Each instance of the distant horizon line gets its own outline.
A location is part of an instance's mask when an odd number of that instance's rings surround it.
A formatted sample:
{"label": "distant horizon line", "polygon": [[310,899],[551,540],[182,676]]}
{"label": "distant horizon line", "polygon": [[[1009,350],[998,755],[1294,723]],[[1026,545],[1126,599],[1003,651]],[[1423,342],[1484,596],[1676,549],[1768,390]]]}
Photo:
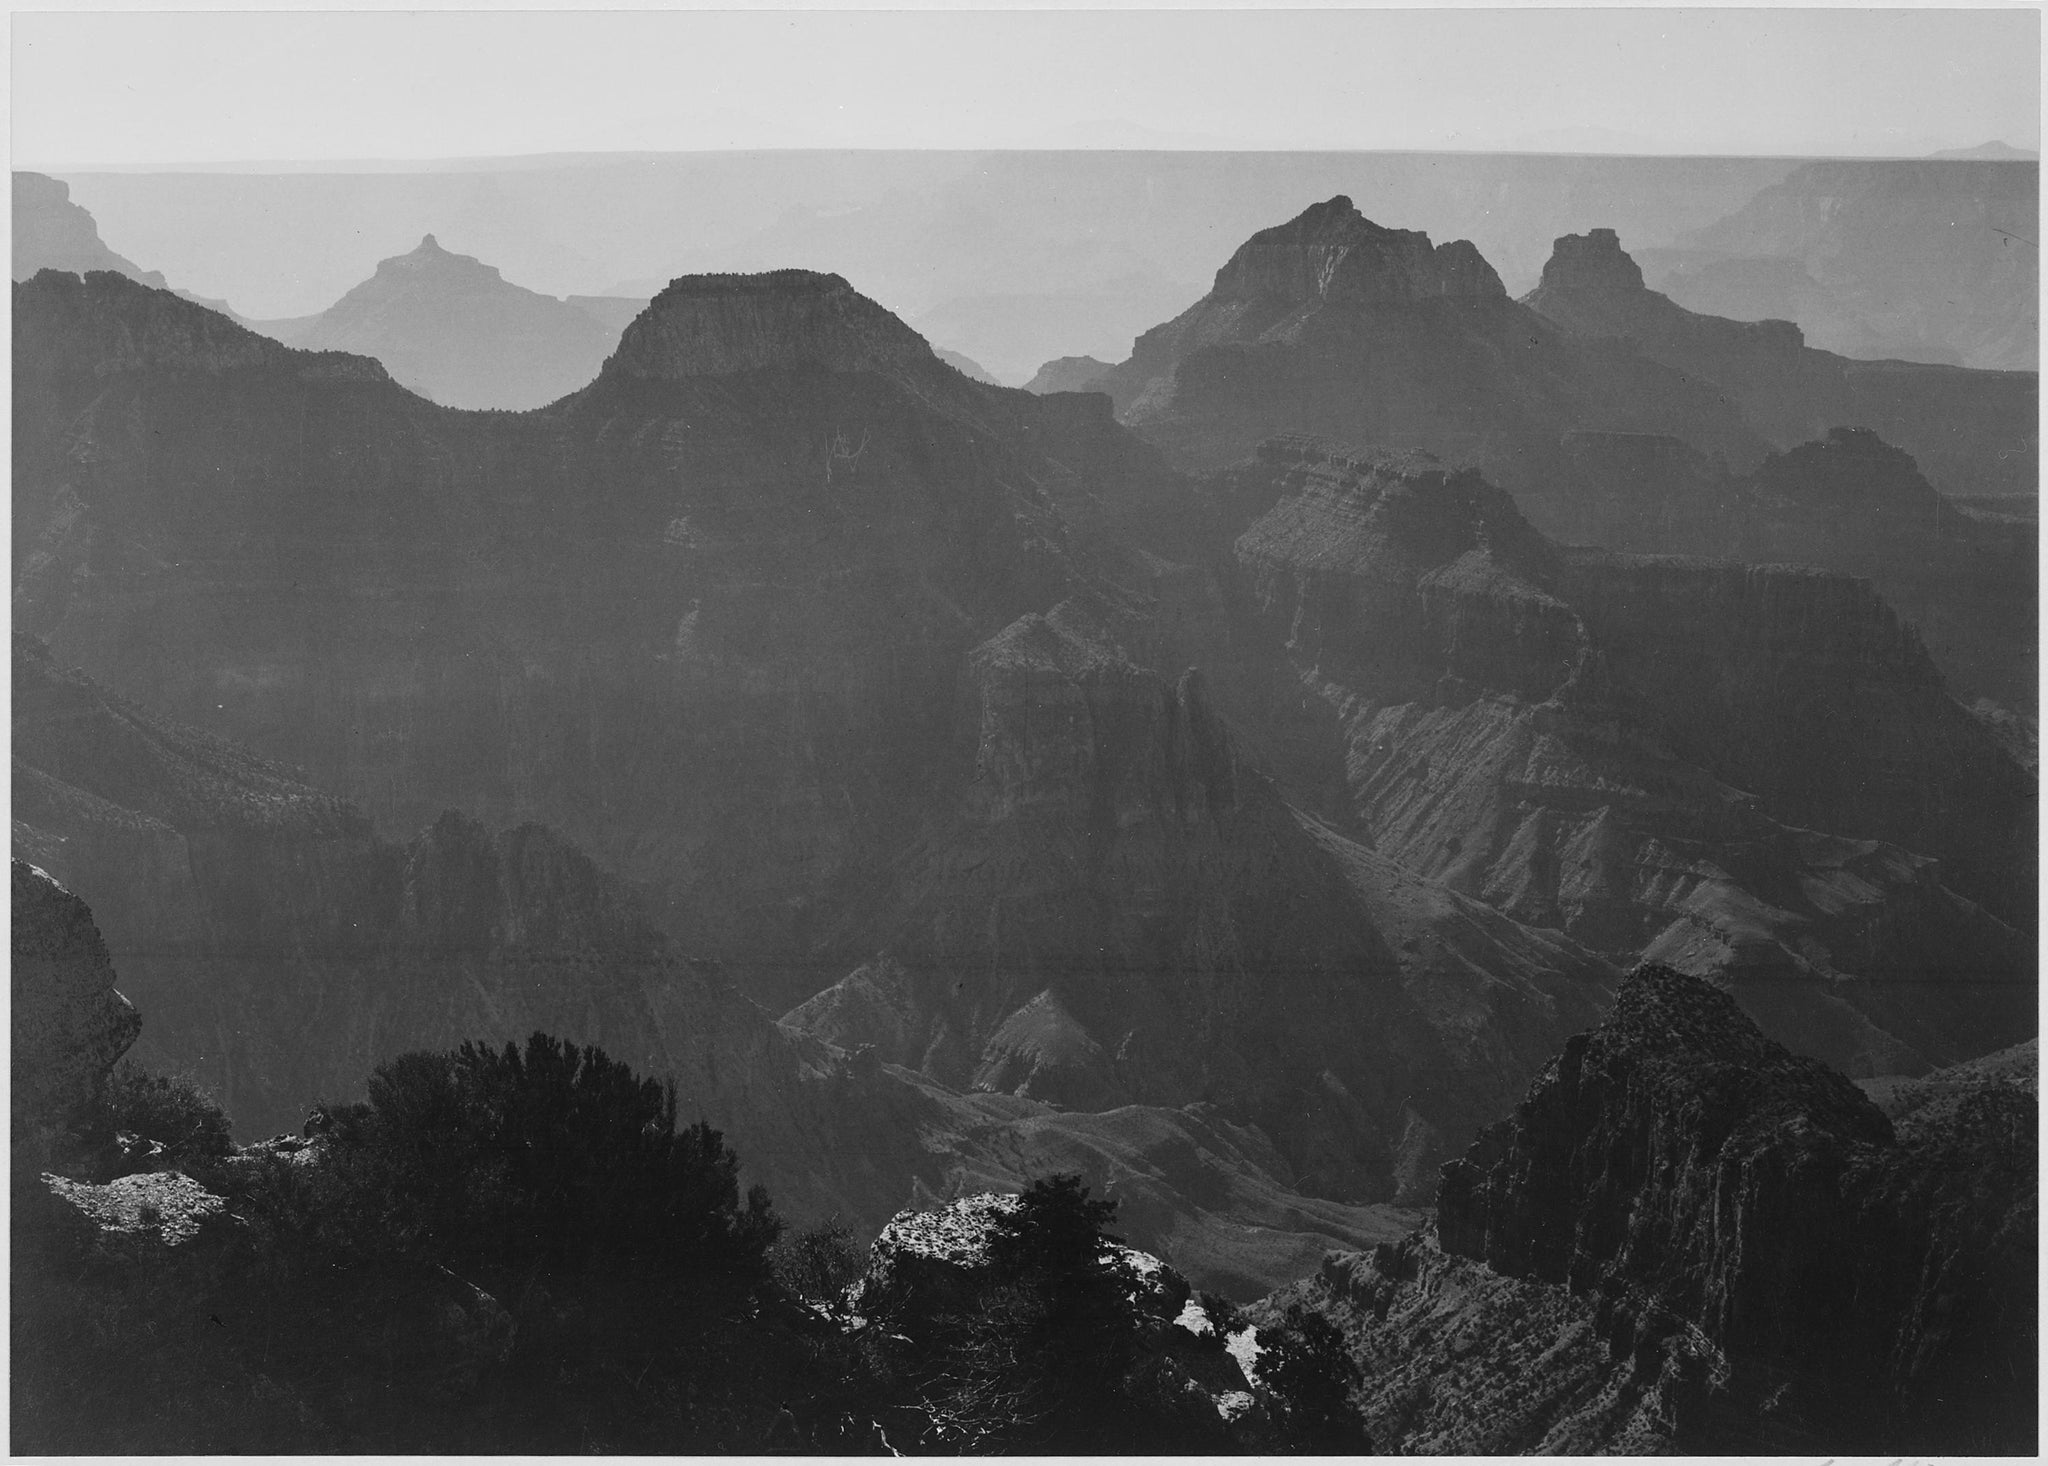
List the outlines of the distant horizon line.
{"label": "distant horizon line", "polygon": [[606,161],[621,163],[665,158],[778,154],[912,154],[969,156],[990,154],[1235,155],[1295,156],[1310,155],[1502,157],[1688,161],[1913,161],[2040,164],[2040,151],[1994,141],[1978,147],[2006,147],[2010,153],[1971,157],[1972,148],[1940,149],[1932,152],[1752,151],[1644,151],[1510,147],[1184,146],[1138,147],[1053,147],[1006,145],[955,147],[792,145],[595,150],[431,157],[374,157],[181,160],[161,162],[10,162],[11,171],[84,174],[267,173],[451,171],[507,165],[534,168]]}

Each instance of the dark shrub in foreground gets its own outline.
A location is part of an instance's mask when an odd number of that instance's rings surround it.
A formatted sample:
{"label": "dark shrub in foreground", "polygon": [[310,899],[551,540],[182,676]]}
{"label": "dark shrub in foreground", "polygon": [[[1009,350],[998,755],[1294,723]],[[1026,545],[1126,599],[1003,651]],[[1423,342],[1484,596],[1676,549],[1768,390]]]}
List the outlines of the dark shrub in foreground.
{"label": "dark shrub in foreground", "polygon": [[162,1147],[151,1158],[152,1169],[205,1165],[223,1158],[233,1149],[231,1122],[213,1095],[189,1078],[160,1076],[124,1059],[112,1072],[103,1101],[113,1132],[136,1136],[140,1142]]}

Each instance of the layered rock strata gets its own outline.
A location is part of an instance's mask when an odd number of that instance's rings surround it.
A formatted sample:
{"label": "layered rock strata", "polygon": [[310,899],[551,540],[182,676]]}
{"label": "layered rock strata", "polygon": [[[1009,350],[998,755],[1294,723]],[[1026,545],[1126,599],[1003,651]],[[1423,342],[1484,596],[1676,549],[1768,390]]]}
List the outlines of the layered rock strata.
{"label": "layered rock strata", "polygon": [[1569,1042],[1518,1108],[1445,1171],[1435,1232],[1358,1257],[1332,1257],[1318,1280],[1293,1294],[1323,1302],[1367,1368],[1364,1415],[1378,1440],[1399,1450],[1691,1451],[2031,1451],[2035,1428],[2033,1073],[1927,1081],[1961,1096],[1893,1123],[1842,1076],[1766,1040],[1723,993],[1664,967],[1632,972],[1602,1026]]}

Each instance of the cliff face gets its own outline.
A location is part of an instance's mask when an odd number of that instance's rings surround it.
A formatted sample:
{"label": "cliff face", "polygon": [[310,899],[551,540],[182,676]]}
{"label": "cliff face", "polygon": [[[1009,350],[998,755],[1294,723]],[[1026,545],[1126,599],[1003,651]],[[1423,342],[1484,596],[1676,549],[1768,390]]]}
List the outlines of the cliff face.
{"label": "cliff face", "polygon": [[1077,605],[1023,619],[974,651],[967,675],[979,722],[956,810],[927,829],[857,908],[866,942],[892,956],[785,1018],[836,1042],[875,1042],[881,1056],[954,1084],[1024,1094],[1079,1108],[1207,1102],[1266,1131],[1303,1191],[1348,1203],[1425,1200],[1434,1156],[1457,1144],[1541,1057],[1545,1045],[1598,1010],[1609,971],[1569,943],[1500,921],[1295,813],[1234,743],[1195,671],[1173,683],[1132,665]]}
{"label": "cliff face", "polygon": [[1775,817],[1795,825],[1893,842],[1940,858],[1949,883],[2007,919],[2025,923],[2030,911],[2033,782],[1949,696],[1921,641],[1864,582],[1815,571],[1622,557],[1587,551],[1573,556],[1559,587],[1582,613],[1633,720],[1689,760],[1759,797]]}
{"label": "cliff face", "polygon": [[111,271],[159,289],[166,287],[162,274],[144,270],[104,245],[92,214],[72,200],[68,183],[36,173],[16,170],[12,176],[12,278],[24,281],[44,269],[74,272]]}
{"label": "cliff face", "polygon": [[1761,563],[1809,565],[1866,578],[1919,634],[1953,691],[1966,700],[1984,695],[2023,711],[2037,702],[2034,616],[2037,536],[2031,524],[1976,516],[1956,507],[1929,484],[1912,458],[1866,428],[1832,428],[1825,437],[1767,457],[1752,474],[1735,475],[1672,437],[1575,432],[1565,438],[1573,491],[1550,501],[1545,514],[1560,538],[1626,552],[1689,555]]}
{"label": "cliff face", "polygon": [[12,868],[11,929],[12,1086],[14,1125],[18,1134],[38,1125],[60,1127],[75,1123],[92,1107],[116,1061],[134,1043],[141,1018],[118,989],[106,947],[86,905],[43,872],[17,857]]}
{"label": "cliff face", "polygon": [[399,384],[437,403],[456,408],[521,410],[542,406],[590,383],[619,336],[584,308],[507,283],[495,267],[442,248],[431,233],[410,253],[381,261],[373,275],[315,318],[290,323],[289,343],[305,349],[343,351],[377,359]]}
{"label": "cliff face", "polygon": [[[1775,1036],[1859,1073],[1950,1061],[2026,1034],[2033,968],[2021,937],[1970,899],[2025,916],[2010,870],[2027,870],[2029,777],[1944,693],[1920,646],[1863,584],[1818,573],[1618,557],[1549,547],[1485,481],[1420,462],[1295,443],[1270,444],[1255,461],[1213,482],[1216,497],[1260,512],[1236,544],[1251,613],[1273,633],[1342,736],[1343,809],[1379,851],[1527,923],[1556,927],[1622,962],[1648,950],[1730,983]],[[1260,709],[1233,700],[1230,715],[1255,726]],[[1912,994],[1927,971],[1945,980]]]}
{"label": "cliff face", "polygon": [[1755,458],[1763,446],[1719,394],[1604,342],[1573,337],[1507,298],[1497,276],[1467,241],[1433,247],[1425,235],[1374,225],[1340,195],[1254,237],[1219,271],[1211,293],[1176,319],[1140,336],[1129,359],[1102,380],[1124,418],[1181,463],[1201,468],[1227,464],[1273,433],[1297,432],[1412,449],[1480,465],[1497,481],[1518,492],[1540,487],[1555,473],[1558,435],[1571,428],[1672,431],[1735,458]]}
{"label": "cliff face", "polygon": [[[1939,489],[1954,496],[2035,492],[2038,381],[2033,373],[1982,371],[1895,361],[1855,362],[1808,346],[1798,328],[1786,321],[1741,322],[1692,313],[1644,285],[1642,272],[1610,229],[1559,238],[1538,287],[1523,301],[1537,313],[1582,336],[1629,343],[1645,360],[1709,383],[1775,448],[1788,448],[1842,426],[1867,427],[1911,454]],[[1532,512],[1550,513],[1546,499],[1532,504]],[[1555,512],[1569,514],[1568,499]]]}
{"label": "cliff face", "polygon": [[[972,383],[832,276],[679,281],[587,390],[527,416],[450,413],[406,393],[359,359],[295,354],[115,276],[42,277],[17,292],[17,614],[110,685],[308,771],[259,770],[96,693],[89,739],[52,714],[18,780],[38,847],[106,861],[107,929],[128,933],[172,1052],[278,1125],[315,1085],[349,1084],[389,1048],[555,1027],[679,1079],[797,1210],[880,1219],[913,1183],[940,1195],[1018,1180],[1054,1156],[1104,1177],[1142,1173],[1156,1232],[1240,1282],[1387,1225],[1375,1204],[1426,1199],[1433,1171],[1601,1001],[1615,956],[1665,940],[1726,979],[1792,995],[1783,1031],[1873,1073],[1938,1063],[1982,1027],[2005,1043],[2015,940],[1903,848],[1794,830],[1672,750],[1629,704],[1668,695],[1754,749],[1782,734],[1753,683],[1629,681],[1631,647],[1690,656],[1671,609],[1619,571],[1582,596],[1591,568],[1540,539],[1483,478],[1296,450],[1192,491],[1086,393],[1035,397]],[[1921,695],[1911,649],[1847,618],[1861,601],[1729,592],[1727,643],[1784,652],[1852,717]],[[1880,962],[1945,949],[2008,984],[1976,1009],[1929,983],[1875,996]],[[1505,311],[1491,293],[1360,309]],[[1976,798],[1968,759],[1927,786]],[[164,790],[234,785],[194,805]],[[641,919],[607,870],[650,897]]]}
{"label": "cliff face", "polygon": [[1228,303],[1297,307],[1319,301],[1365,304],[1466,296],[1494,299],[1506,295],[1499,279],[1468,240],[1432,247],[1425,233],[1385,229],[1362,217],[1349,198],[1340,195],[1310,208],[1288,223],[1254,234],[1218,273],[1211,299]]}
{"label": "cliff face", "polygon": [[1645,966],[1627,977],[1605,1022],[1570,1042],[1517,1108],[1445,1171],[1435,1232],[1325,1264],[1321,1278],[1278,1297],[1325,1308],[1366,1368],[1361,1403],[1376,1440],[1401,1450],[1767,1452],[2033,1448],[2034,1080],[2031,1064],[1961,1067],[1907,1088],[1928,1093],[1894,1124],[1842,1076],[1767,1041],[1722,993],[1663,967]]}
{"label": "cliff face", "polygon": [[1445,1251],[1483,1260],[1494,1271],[1601,1293],[1632,1326],[1639,1349],[1687,1325],[1724,1353],[1737,1379],[1778,1377],[1785,1397],[1777,1408],[1816,1431],[1867,1442],[1953,1440],[1959,1428],[2008,1442],[2033,1432],[2030,1392],[2009,1382],[2031,1375],[2034,1102],[2029,1087],[1986,1085],[1945,1121],[1899,1132],[1843,1078],[1764,1039],[1719,992],[1663,968],[1646,967],[1624,982],[1613,1013],[1594,1034],[1572,1041],[1512,1118],[1485,1134],[1464,1161],[1446,1169],[1437,1229]]}
{"label": "cliff face", "polygon": [[[47,879],[18,876],[16,971],[23,1084],[55,1062],[48,1085],[82,1101],[140,1024],[119,994],[65,988],[120,978],[151,1016],[136,1057],[154,1069],[192,1073],[219,1096],[244,1136],[296,1128],[312,1102],[352,1097],[374,1064],[416,1048],[521,1040],[537,1028],[590,1045],[676,1084],[684,1110],[722,1128],[786,1215],[874,1228],[911,1200],[1026,1183],[1053,1170],[1076,1171],[1123,1200],[1133,1235],[1174,1253],[1205,1284],[1246,1298],[1299,1273],[1331,1246],[1365,1246],[1412,1226],[1412,1212],[1310,1196],[1266,1136],[1206,1106],[1123,1106],[1106,1115],[1030,1076],[1044,1071],[1043,1011],[1028,1005],[991,1044],[993,1068],[924,1073],[859,1025],[776,1025],[711,962],[696,959],[647,920],[634,894],[558,835],[536,824],[498,832],[449,812],[402,845],[375,838],[358,812],[242,748],[169,722],[56,665],[33,639],[18,638],[14,666],[16,844],[91,898],[98,926],[42,922],[44,908],[85,909]],[[872,964],[833,990],[860,991],[878,971]]]}
{"label": "cliff face", "polygon": [[936,376],[937,359],[924,339],[893,315],[857,293],[841,277],[787,269],[760,275],[696,275],[674,281],[650,303],[650,310],[628,328],[608,372],[626,377],[666,379],[725,375],[753,370],[816,367],[839,372],[867,371],[910,378]]}
{"label": "cliff face", "polygon": [[[825,366],[816,336],[781,337],[781,366],[723,376],[661,377],[713,297],[676,291],[674,341],[655,310],[618,370],[555,414],[522,418],[453,415],[402,392],[363,359],[294,353],[172,298],[104,275],[83,282],[50,275],[21,289],[17,355],[17,615],[67,659],[190,724],[244,739],[354,799],[386,830],[413,831],[454,805],[501,825],[543,820],[656,891],[665,920],[787,972],[782,1002],[812,991],[806,913],[929,797],[922,771],[943,728],[961,655],[1019,613],[1054,603],[1074,574],[1055,502],[1084,506],[1098,497],[1082,472],[1111,426],[966,380],[924,355],[931,382]],[[779,319],[792,322],[825,298],[798,284]]]}

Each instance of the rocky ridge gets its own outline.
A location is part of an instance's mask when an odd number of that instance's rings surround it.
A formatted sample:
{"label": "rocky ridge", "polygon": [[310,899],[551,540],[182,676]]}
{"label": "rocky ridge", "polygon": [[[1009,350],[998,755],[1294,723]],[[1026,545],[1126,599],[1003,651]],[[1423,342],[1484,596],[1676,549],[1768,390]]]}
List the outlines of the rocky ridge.
{"label": "rocky ridge", "polygon": [[886,310],[859,294],[840,276],[785,269],[760,275],[705,275],[679,278],[653,298],[647,311],[626,332],[606,372],[617,376],[659,379],[724,375],[755,370],[815,367],[837,372],[870,371],[906,382],[933,376],[938,360],[926,340]]}
{"label": "rocky ridge", "polygon": [[[1641,269],[1621,247],[1614,230],[1598,229],[1560,238],[1536,289],[1523,299],[1535,311],[1583,337],[1628,342],[1645,360],[1709,383],[1774,447],[1784,450],[1841,426],[1869,428],[1910,454],[1938,488],[1950,495],[2030,494],[2035,492],[2038,378],[2032,373],[1983,371],[1894,361],[1858,362],[1808,347],[1799,328],[1788,321],[1742,322],[1695,314],[1645,286]],[[1754,460],[1731,459],[1739,469],[1752,467]]]}
{"label": "rocky ridge", "polygon": [[[226,920],[187,956],[260,931],[241,976],[265,1035],[301,1034],[307,996],[333,994],[339,1039],[554,1022],[659,1071],[706,1075],[702,1103],[770,1116],[747,1153],[829,1157],[778,1193],[880,1222],[912,1183],[940,1196],[1016,1182],[1056,1155],[1146,1194],[1157,1236],[1242,1287],[1334,1237],[1383,1235],[1386,1202],[1426,1198],[1431,1172],[1598,1003],[1609,970],[1577,938],[1630,957],[1730,888],[1763,908],[1710,911],[1711,960],[1774,978],[1787,967],[1827,1013],[1810,1041],[1870,1074],[1942,1061],[1969,1022],[2006,1027],[1902,987],[1883,1018],[1836,974],[1870,979],[1869,949],[1919,959],[1904,930],[2001,974],[2003,936],[1917,856],[1836,836],[1812,862],[1782,826],[1762,826],[1768,879],[1714,865],[1714,820],[1694,824],[1678,879],[1634,884],[1664,856],[1601,867],[1605,895],[1565,940],[1516,923],[1560,924],[1551,831],[1599,836],[1613,685],[1579,603],[1583,566],[1498,511],[1506,497],[1475,482],[1389,496],[1375,593],[1401,634],[1373,652],[1400,689],[1317,678],[1281,653],[1297,618],[1274,615],[1307,532],[1276,532],[1265,584],[1224,547],[1288,495],[1260,471],[1199,490],[1172,478],[1093,394],[1034,396],[974,384],[829,276],[672,286],[593,385],[533,415],[454,414],[379,380],[308,376],[306,359],[112,276],[32,281],[16,297],[43,335],[18,338],[18,602],[23,622],[122,691],[302,767],[389,832],[316,858],[258,861],[238,835],[212,889]],[[1534,738],[1563,677],[1588,734],[1570,822],[1536,808],[1496,826],[1511,903],[1460,855],[1499,792],[1415,803],[1406,833],[1347,792],[1367,720],[1433,696]],[[1855,620],[1864,602],[1833,593],[1774,599],[1733,633],[1810,650],[1830,678],[1887,641]],[[81,302],[118,331],[131,315],[254,355],[247,369],[189,370],[175,350],[96,371],[52,324]],[[266,999],[257,963],[318,911],[347,913],[311,950],[352,954],[349,973],[297,961],[295,985]],[[1751,717],[1754,688],[1690,688],[1687,714]],[[1268,984],[1297,972],[1322,1027],[1288,1023]],[[888,1151],[834,1152],[833,1111],[890,1138]],[[1684,769],[1667,779],[1716,816],[1743,802]],[[1924,694],[1906,650],[1882,664],[1882,697]],[[72,771],[35,770],[120,812],[136,805]],[[694,1003],[722,1016],[705,1041],[663,1029]],[[605,869],[648,893],[650,922],[624,914]],[[185,1049],[225,1057],[235,1044],[196,1017]],[[1380,1032],[1381,1065],[1341,1053],[1355,1032]],[[417,992],[390,980],[409,961],[438,974]],[[90,802],[51,791],[77,836]],[[1363,647],[1337,615],[1310,636]],[[1803,728],[1762,720],[1743,747]],[[1944,778],[1968,794],[1975,754]],[[1100,900],[1050,850],[1102,881]],[[1427,753],[1428,780],[1466,765]]]}
{"label": "rocky ridge", "polygon": [[26,280],[45,268],[82,274],[100,270],[116,272],[155,288],[168,288],[161,272],[146,271],[110,249],[101,238],[93,215],[71,199],[68,183],[37,173],[17,170],[12,175],[12,277],[17,280]]}
{"label": "rocky ridge", "polygon": [[1664,967],[1632,972],[1602,1026],[1571,1041],[1511,1117],[1485,1132],[1463,1161],[1447,1166],[1435,1230],[1364,1256],[1330,1258],[1319,1279],[1285,1296],[1327,1307],[1365,1367],[1364,1414],[1378,1441],[1405,1450],[1855,1451],[2030,1448],[2034,1197],[2032,1081],[1983,1080],[1939,1123],[1895,1126],[1842,1076],[1767,1041],[1721,992]]}
{"label": "rocky ridge", "polygon": [[[1171,1252],[1208,1285],[1247,1298],[1310,1265],[1329,1247],[1364,1245],[1410,1226],[1412,1212],[1308,1195],[1267,1137],[1204,1104],[1064,1110],[1037,1096],[1025,1074],[951,1074],[948,1085],[846,1027],[775,1025],[714,963],[694,959],[645,919],[635,895],[557,834],[536,824],[495,832],[450,811],[406,843],[381,840],[353,808],[241,749],[117,699],[21,637],[15,669],[15,843],[93,897],[106,942],[79,970],[107,985],[114,966],[152,1018],[135,1053],[142,1063],[195,1076],[219,1095],[247,1134],[295,1129],[313,1101],[345,1099],[374,1064],[411,1049],[520,1039],[537,1028],[593,1044],[677,1084],[684,1104],[724,1128],[788,1214],[877,1227],[909,1200],[1023,1185],[1055,1169],[1077,1173],[1124,1201],[1133,1233]],[[18,990],[16,1035],[70,1034],[89,1018],[108,1033],[90,1072],[101,1076],[140,1024],[117,994],[109,1017],[80,998],[54,1010]],[[17,942],[36,943],[43,906],[85,907],[40,875],[16,918]],[[44,970],[24,947],[14,967],[20,984]],[[82,1101],[86,1079],[59,1075],[50,1082]]]}
{"label": "rocky ridge", "polygon": [[861,944],[890,953],[783,1019],[838,1044],[876,1043],[878,1055],[952,1084],[1026,1094],[1077,1109],[1207,1102],[1264,1130],[1305,1188],[1336,1200],[1421,1202],[1439,1154],[1496,1108],[1558,1038],[1598,1011],[1610,971],[1567,942],[1500,921],[1295,813],[1237,746],[1194,671],[1172,682],[1132,664],[1082,606],[1026,617],[974,650],[967,667],[979,723],[956,811],[927,829],[866,901]]}
{"label": "rocky ridge", "polygon": [[1559,533],[1567,539],[1628,552],[1694,555],[1759,563],[1803,563],[1868,579],[1917,630],[1952,688],[1965,699],[1987,696],[2007,707],[2030,710],[2037,698],[2033,616],[2036,534],[2032,525],[2000,521],[1966,510],[1934,489],[1912,458],[1867,428],[1833,428],[1822,438],[1767,456],[1751,475],[1735,475],[1673,437],[1575,432],[1564,440],[1575,487]]}
{"label": "rocky ridge", "polygon": [[[2033,970],[2022,939],[1975,903],[2023,916],[2021,892],[2001,872],[2024,867],[2028,776],[1944,690],[1915,638],[1858,582],[1811,572],[1624,557],[1548,545],[1483,478],[1415,459],[1296,441],[1269,444],[1251,464],[1212,481],[1214,496],[1251,521],[1236,543],[1250,613],[1286,644],[1284,654],[1341,732],[1342,788],[1330,815],[1386,855],[1534,925],[1557,927],[1623,962],[1649,951],[1734,983],[1775,1036],[1859,1073],[1954,1060],[2024,1035]],[[1230,701],[1228,712],[1252,727],[1259,707]],[[1950,986],[1907,997],[1933,971]],[[1912,781],[1951,791],[1924,804]],[[1948,750],[1912,763],[1906,746]],[[1987,839],[2007,853],[1984,864]]]}
{"label": "rocky ridge", "polygon": [[1784,315],[1783,304],[1796,303],[1809,341],[1855,357],[1894,357],[1991,369],[2038,369],[2038,280],[2022,243],[2038,208],[2038,159],[1973,157],[1931,160],[1834,160],[1804,165],[1719,221],[1681,234],[1659,288],[1690,309],[1726,316]]}
{"label": "rocky ridge", "polygon": [[1309,433],[1431,452],[1477,465],[1518,494],[1541,491],[1554,475],[1558,435],[1571,428],[1674,431],[1703,446],[1745,460],[1761,455],[1762,443],[1721,394],[1603,341],[1566,332],[1507,296],[1493,270],[1467,241],[1433,247],[1425,235],[1381,228],[1340,195],[1251,238],[1218,273],[1210,293],[1179,317],[1139,337],[1130,358],[1102,380],[1125,420],[1184,467],[1219,468],[1276,433]]}
{"label": "rocky ridge", "polygon": [[1082,391],[1095,390],[1104,377],[1113,369],[1113,365],[1090,356],[1069,356],[1045,362],[1025,386],[1025,390],[1038,394],[1062,391]]}

